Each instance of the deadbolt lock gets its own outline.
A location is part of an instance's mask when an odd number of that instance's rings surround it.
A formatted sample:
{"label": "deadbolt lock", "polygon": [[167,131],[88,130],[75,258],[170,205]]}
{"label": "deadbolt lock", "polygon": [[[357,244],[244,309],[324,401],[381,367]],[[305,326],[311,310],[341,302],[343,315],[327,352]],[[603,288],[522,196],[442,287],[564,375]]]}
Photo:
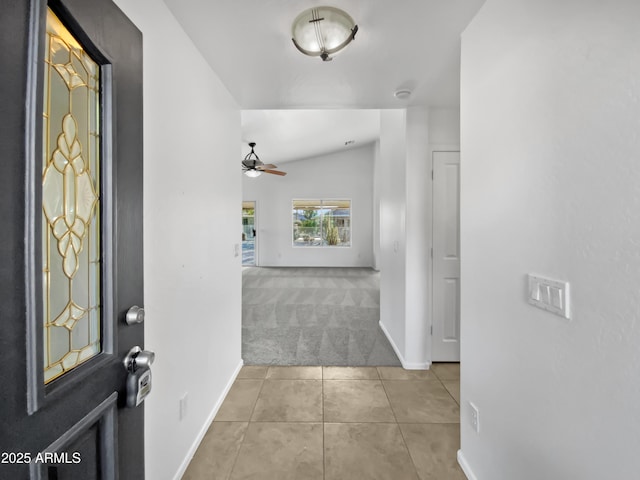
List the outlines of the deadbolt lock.
{"label": "deadbolt lock", "polygon": [[143,307],[136,306],[130,307],[125,316],[125,320],[128,325],[138,324],[143,322],[145,318],[145,312]]}

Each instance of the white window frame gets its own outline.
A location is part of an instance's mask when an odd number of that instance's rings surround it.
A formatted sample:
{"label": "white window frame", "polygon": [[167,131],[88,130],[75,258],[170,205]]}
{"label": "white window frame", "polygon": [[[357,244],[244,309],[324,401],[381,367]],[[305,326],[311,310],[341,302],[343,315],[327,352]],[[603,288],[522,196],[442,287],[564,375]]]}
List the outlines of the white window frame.
{"label": "white window frame", "polygon": [[[333,197],[320,198],[322,197],[293,198],[291,199],[290,208],[290,217],[289,221],[291,229],[290,236],[293,248],[310,249],[347,249],[352,248],[353,244],[353,200],[348,197],[331,196]],[[305,245],[295,244],[295,240],[293,239],[294,229],[294,224],[292,214],[294,207],[294,201],[317,201],[321,204],[323,202],[340,201],[342,202],[349,201],[349,245]]]}

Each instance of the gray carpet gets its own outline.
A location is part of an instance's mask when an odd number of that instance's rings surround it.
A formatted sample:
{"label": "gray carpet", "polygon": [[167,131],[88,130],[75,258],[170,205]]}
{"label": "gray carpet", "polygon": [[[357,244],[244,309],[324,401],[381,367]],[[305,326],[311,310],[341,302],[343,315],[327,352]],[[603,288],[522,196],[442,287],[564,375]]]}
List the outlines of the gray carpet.
{"label": "gray carpet", "polygon": [[243,269],[242,353],[245,365],[399,366],[400,362],[379,325],[379,273],[369,268],[297,268],[251,267]]}

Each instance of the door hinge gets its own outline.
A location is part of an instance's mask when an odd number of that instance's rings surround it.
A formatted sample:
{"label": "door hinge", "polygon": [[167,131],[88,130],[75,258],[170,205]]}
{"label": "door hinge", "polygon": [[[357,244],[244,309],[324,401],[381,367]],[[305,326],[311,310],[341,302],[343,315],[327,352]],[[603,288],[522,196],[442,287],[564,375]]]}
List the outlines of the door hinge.
{"label": "door hinge", "polygon": [[434,170],[431,171],[431,177],[433,181],[434,178]]}
{"label": "door hinge", "polygon": [[433,247],[431,247],[430,252],[430,256],[432,260],[433,258]]}

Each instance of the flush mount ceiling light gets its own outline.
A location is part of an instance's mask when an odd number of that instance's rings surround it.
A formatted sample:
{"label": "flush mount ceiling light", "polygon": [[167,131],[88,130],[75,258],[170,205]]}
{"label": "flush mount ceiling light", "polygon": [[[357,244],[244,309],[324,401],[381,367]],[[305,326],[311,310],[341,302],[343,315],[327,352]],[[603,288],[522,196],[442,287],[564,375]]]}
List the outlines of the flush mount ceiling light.
{"label": "flush mount ceiling light", "polygon": [[355,37],[358,27],[349,14],[335,7],[322,6],[303,11],[294,21],[292,27],[292,40],[297,49],[304,54],[310,56],[320,56],[324,62],[332,60],[331,56],[337,53],[348,45]]}

